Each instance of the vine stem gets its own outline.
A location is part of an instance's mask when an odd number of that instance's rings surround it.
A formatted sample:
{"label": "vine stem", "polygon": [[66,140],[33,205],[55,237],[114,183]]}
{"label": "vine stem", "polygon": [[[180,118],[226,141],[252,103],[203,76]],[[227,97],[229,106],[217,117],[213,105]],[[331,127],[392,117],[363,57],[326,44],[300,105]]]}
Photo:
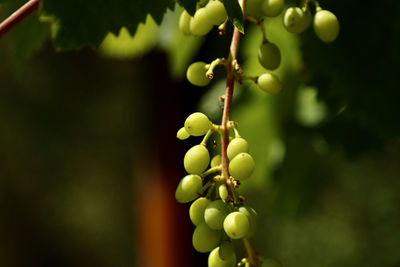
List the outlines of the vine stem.
{"label": "vine stem", "polygon": [[30,0],[16,11],[12,14],[0,24],[0,37],[17,24],[22,20],[29,15],[38,8],[40,0]]}
{"label": "vine stem", "polygon": [[[221,160],[222,166],[221,173],[225,180],[225,182],[228,192],[232,199],[236,199],[234,197],[233,186],[231,186],[228,164],[227,148],[229,143],[229,125],[231,108],[234,89],[235,75],[235,71],[237,68],[237,57],[241,35],[238,29],[235,26],[230,46],[230,50],[229,55],[227,61],[227,75],[226,88],[224,102],[224,106],[221,125]],[[257,266],[255,254],[248,239],[244,237],[243,241],[249,258],[250,266]],[[244,0],[238,0],[243,12]]]}

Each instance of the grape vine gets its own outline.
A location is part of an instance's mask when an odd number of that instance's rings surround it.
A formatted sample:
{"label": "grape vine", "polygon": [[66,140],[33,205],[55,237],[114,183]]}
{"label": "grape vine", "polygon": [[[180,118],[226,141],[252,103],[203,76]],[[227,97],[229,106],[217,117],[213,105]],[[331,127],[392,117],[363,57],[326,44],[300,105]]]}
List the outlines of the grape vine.
{"label": "grape vine", "polygon": [[[204,136],[201,143],[190,148],[184,156],[184,167],[188,174],[180,181],[175,194],[176,200],[181,203],[187,203],[195,200],[190,206],[189,215],[192,222],[196,227],[193,234],[192,242],[195,249],[200,252],[209,252],[208,267],[229,266],[247,266],[277,267],[282,266],[279,261],[269,258],[264,259],[254,251],[249,240],[255,233],[257,222],[257,214],[255,210],[243,202],[245,197],[238,195],[237,189],[242,181],[250,177],[255,167],[255,163],[249,152],[249,146],[246,140],[241,137],[237,128],[238,123],[230,120],[230,114],[235,81],[251,80],[257,84],[260,89],[272,94],[279,93],[284,86],[276,75],[270,72],[265,73],[257,77],[248,77],[241,75],[241,68],[237,61],[237,57],[241,35],[238,28],[234,27],[228,58],[219,58],[208,64],[204,62],[194,62],[188,67],[186,75],[189,82],[196,86],[207,86],[214,75],[213,70],[218,65],[224,65],[227,71],[225,95],[221,97],[224,103],[221,126],[211,123],[207,116],[199,112],[191,114],[186,120],[183,127],[177,132],[177,137],[183,141],[191,136]],[[339,31],[339,24],[337,18],[332,12],[322,9],[318,1],[314,0],[304,0],[300,7],[291,7],[286,10],[283,19],[283,24],[288,31],[294,33],[300,33],[309,28],[312,22],[314,30],[319,39],[324,42],[332,42],[337,38]],[[259,63],[267,70],[272,71],[278,68],[281,62],[281,55],[278,46],[268,40],[263,23],[264,17],[277,17],[284,9],[284,0],[239,0],[244,19],[259,26],[262,33],[263,39],[258,52]],[[227,14],[223,2],[216,0],[198,2],[196,11],[193,17],[186,11],[182,13],[179,22],[179,27],[184,34],[199,36],[205,35],[217,25],[220,33],[224,34],[227,21]],[[221,139],[221,154],[210,159],[210,154],[207,148],[207,141],[213,133],[219,134]],[[231,240],[242,239],[248,257],[238,260]],[[312,2],[315,7],[315,14],[313,19],[309,6]]]}

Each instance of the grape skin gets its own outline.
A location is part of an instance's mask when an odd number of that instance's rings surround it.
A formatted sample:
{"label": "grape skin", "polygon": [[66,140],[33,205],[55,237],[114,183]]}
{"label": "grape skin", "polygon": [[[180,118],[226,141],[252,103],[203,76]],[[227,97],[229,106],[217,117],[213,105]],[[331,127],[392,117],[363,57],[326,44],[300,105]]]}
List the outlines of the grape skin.
{"label": "grape skin", "polygon": [[215,1],[211,1],[205,6],[207,13],[208,17],[212,24],[217,25],[219,25],[224,22],[227,18],[227,14],[223,3],[217,0],[213,0]]}
{"label": "grape skin", "polygon": [[176,200],[180,203],[187,203],[197,198],[202,188],[202,180],[200,176],[196,175],[186,175],[180,182],[176,190],[175,195]]}
{"label": "grape skin", "polygon": [[208,227],[208,226],[205,222],[201,222],[196,228],[193,234],[192,239],[192,243],[194,248],[199,252],[208,252],[216,248],[221,241],[222,236],[222,232],[218,230],[214,230]]}
{"label": "grape skin", "polygon": [[284,0],[264,0],[264,2],[262,5],[262,10],[264,15],[269,17],[273,17],[277,16],[282,12],[284,5]]}
{"label": "grape skin", "polygon": [[339,33],[339,23],[337,17],[331,12],[327,10],[320,10],[315,14],[313,26],[316,34],[319,38],[321,40],[324,42],[330,42],[334,41],[337,37]]}
{"label": "grape skin", "polygon": [[268,43],[263,43],[260,47],[258,51],[258,58],[260,63],[264,68],[269,70],[273,70],[279,67],[281,60],[281,56],[279,48],[274,44],[272,43],[266,42]]}
{"label": "grape skin", "polygon": [[206,77],[206,75],[207,69],[205,68],[206,64],[205,62],[194,62],[189,66],[187,70],[186,75],[187,78],[190,83],[196,86],[203,87],[209,84],[210,83],[210,79]]}
{"label": "grape skin", "polygon": [[236,263],[236,256],[234,253],[231,258],[224,260],[218,255],[220,255],[219,250],[220,252],[220,247],[216,247],[218,248],[213,249],[211,253],[209,254],[208,263],[208,267],[234,267]]}
{"label": "grape skin", "polygon": [[179,21],[179,28],[184,34],[189,35],[191,34],[190,29],[190,23],[192,18],[189,13],[185,10],[184,10],[181,15]]}
{"label": "grape skin", "polygon": [[237,155],[230,161],[229,166],[229,172],[236,180],[246,179],[251,175],[254,169],[255,165],[253,158],[247,153],[240,153]]}
{"label": "grape skin", "polygon": [[245,11],[246,15],[247,15],[254,18],[258,18],[262,17],[263,13],[262,12],[262,4],[263,0],[247,0],[246,3]]}
{"label": "grape skin", "polygon": [[177,133],[177,138],[181,140],[184,140],[190,137],[190,134],[186,131],[187,130],[183,127],[179,129]]}
{"label": "grape skin", "polygon": [[204,197],[201,197],[199,198],[193,202],[189,209],[189,215],[191,220],[193,224],[197,226],[198,225],[202,222],[204,221],[204,212],[206,208],[211,202],[210,200]]}
{"label": "grape skin", "polygon": [[287,9],[284,15],[283,22],[283,23],[285,27],[289,32],[296,33],[300,33],[306,30],[310,25],[312,21],[312,17],[310,12],[308,11],[304,12],[301,8],[296,7],[292,7]]}
{"label": "grape skin", "polygon": [[211,167],[216,167],[220,165],[221,165],[221,155],[219,154],[217,155],[216,155],[212,158],[211,163]]}
{"label": "grape skin", "polygon": [[200,36],[206,35],[211,29],[212,29],[213,25],[209,18],[206,8],[201,8],[197,10],[190,23],[190,31],[193,35]]}
{"label": "grape skin", "polygon": [[196,112],[188,116],[184,123],[185,130],[191,135],[196,136],[200,136],[205,135],[210,128],[211,128],[212,124],[206,115],[200,112]]}
{"label": "grape skin", "polygon": [[227,150],[228,159],[231,160],[238,154],[243,152],[247,152],[249,151],[248,144],[246,140],[240,137],[235,137],[237,138],[232,139],[228,145]]}
{"label": "grape skin", "polygon": [[206,147],[202,145],[195,145],[187,151],[184,157],[184,167],[186,171],[190,174],[201,174],[207,167],[209,163],[210,159],[209,153]]}
{"label": "grape skin", "polygon": [[234,256],[235,255],[234,248],[232,242],[228,241],[224,241],[220,244],[219,249],[219,257],[223,260],[227,260]]}
{"label": "grape skin", "polygon": [[228,215],[229,211],[230,213],[229,206],[221,200],[215,200],[210,203],[206,208],[204,212],[204,219],[207,224],[210,228],[215,230],[219,230],[223,229],[223,224],[225,217]]}
{"label": "grape skin", "polygon": [[246,215],[249,221],[249,230],[246,236],[247,237],[249,238],[253,236],[256,230],[257,226],[257,212],[252,208],[246,205],[239,207],[238,211]]}
{"label": "grape skin", "polygon": [[223,201],[227,201],[226,200],[228,197],[228,192],[225,184],[220,184],[218,187],[218,192],[220,197]]}
{"label": "grape skin", "polygon": [[259,87],[263,90],[272,94],[276,94],[280,92],[282,89],[282,84],[278,77],[275,75],[271,73],[267,73],[260,75],[257,80],[257,83]]}
{"label": "grape skin", "polygon": [[249,222],[247,216],[242,213],[238,212],[233,212],[227,215],[225,219],[223,225],[223,227],[226,233],[230,238],[235,239],[239,239],[244,237],[247,235],[249,228]]}

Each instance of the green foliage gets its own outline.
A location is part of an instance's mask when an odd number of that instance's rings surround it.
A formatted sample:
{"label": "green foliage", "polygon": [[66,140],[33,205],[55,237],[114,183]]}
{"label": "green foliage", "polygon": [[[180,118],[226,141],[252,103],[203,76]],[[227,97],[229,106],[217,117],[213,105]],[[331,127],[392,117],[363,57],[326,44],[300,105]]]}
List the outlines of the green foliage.
{"label": "green foliage", "polygon": [[242,12],[241,8],[237,0],[223,0],[229,19],[238,30],[242,33],[244,33],[243,15]]}

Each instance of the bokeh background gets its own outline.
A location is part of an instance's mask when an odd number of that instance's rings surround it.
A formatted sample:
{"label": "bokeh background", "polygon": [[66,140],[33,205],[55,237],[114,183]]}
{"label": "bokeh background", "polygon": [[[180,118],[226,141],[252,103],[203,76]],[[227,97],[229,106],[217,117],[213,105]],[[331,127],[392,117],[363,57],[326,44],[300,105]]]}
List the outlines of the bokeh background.
{"label": "bokeh background", "polygon": [[[29,22],[38,18],[35,13],[0,39],[0,267],[69,266],[83,267],[140,266],[145,267],[206,266],[207,255],[195,252],[191,245],[192,226],[188,216],[189,205],[178,205],[174,199],[175,187],[184,175],[182,160],[185,151],[200,140],[179,141],[174,137],[187,115],[195,111],[203,111],[217,124],[222,116],[217,98],[224,93],[224,69],[217,69],[215,80],[206,88],[194,88],[185,79],[185,68],[195,60],[210,61],[217,57],[226,56],[231,36],[219,37],[215,29],[206,38],[184,37],[177,29],[177,20],[181,9],[177,7],[175,12],[168,11],[160,27],[149,17],[133,38],[124,28],[118,37],[109,34],[99,48],[85,48],[78,51],[60,51],[53,47],[46,24],[34,29]],[[341,22],[341,34],[333,44],[321,43],[311,29],[299,36],[285,32],[279,18],[266,20],[267,37],[280,47],[283,61],[276,73],[284,82],[284,90],[277,96],[266,94],[249,82],[236,87],[232,119],[238,122],[241,135],[248,140],[257,167],[252,178],[243,182],[240,191],[259,213],[259,227],[252,243],[260,255],[277,258],[287,267],[400,267],[400,162],[398,66],[400,62],[400,22],[398,1],[344,1],[322,0],[322,7],[334,12]],[[258,28],[249,25],[241,43],[240,62],[245,74],[258,75],[265,72],[257,61],[257,50],[262,38]],[[14,5],[3,5],[0,9],[0,18],[4,20],[22,1],[16,1]]]}

